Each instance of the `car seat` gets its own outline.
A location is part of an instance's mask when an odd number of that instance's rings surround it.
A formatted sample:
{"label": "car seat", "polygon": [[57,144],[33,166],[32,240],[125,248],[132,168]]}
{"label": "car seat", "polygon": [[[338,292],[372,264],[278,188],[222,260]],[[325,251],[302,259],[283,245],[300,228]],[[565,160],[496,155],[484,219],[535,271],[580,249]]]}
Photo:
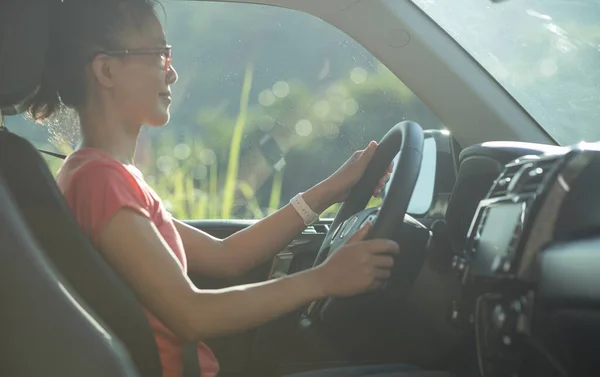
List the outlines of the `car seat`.
{"label": "car seat", "polygon": [[[5,185],[26,225],[47,258],[73,290],[108,329],[120,339],[128,351],[140,375],[147,377],[161,377],[162,371],[158,351],[150,325],[139,302],[133,293],[91,244],[89,238],[84,234],[58,188],[46,163],[37,150],[26,140],[10,132],[0,125],[0,176],[4,177]],[[16,114],[24,110],[18,106],[36,89],[42,78],[45,53],[48,47],[48,35],[51,7],[59,4],[60,0],[5,0],[0,5],[0,110],[2,117],[6,114]],[[49,306],[52,301],[44,300]]]}
{"label": "car seat", "polygon": [[122,377],[136,377],[137,373],[121,342],[104,329],[79,300],[68,285],[62,282],[39,249],[14,204],[3,182],[0,178],[0,264],[0,302],[2,306],[0,313],[0,376],[29,377],[103,377],[107,376]]}

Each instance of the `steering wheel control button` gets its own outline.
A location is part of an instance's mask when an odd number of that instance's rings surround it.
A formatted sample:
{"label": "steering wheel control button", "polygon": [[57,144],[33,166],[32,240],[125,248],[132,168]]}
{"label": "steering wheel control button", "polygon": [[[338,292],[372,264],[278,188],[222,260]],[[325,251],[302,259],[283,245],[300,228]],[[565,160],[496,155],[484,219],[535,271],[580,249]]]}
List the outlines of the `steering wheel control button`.
{"label": "steering wheel control button", "polygon": [[512,267],[512,263],[511,262],[508,258],[499,256],[496,256],[492,262],[490,268],[493,273],[500,274],[506,274],[510,273]]}
{"label": "steering wheel control button", "polygon": [[458,273],[462,273],[466,270],[467,266],[467,262],[466,259],[459,256],[454,256],[452,262],[452,266],[451,264],[452,269]]}
{"label": "steering wheel control button", "polygon": [[344,227],[340,234],[340,237],[338,238],[345,238],[349,233],[356,223],[358,219],[359,218],[355,216],[344,225],[342,226]]}
{"label": "steering wheel control button", "polygon": [[492,272],[496,273],[497,272],[498,272],[502,263],[502,258],[499,256],[495,256],[495,257],[490,267]]}
{"label": "steering wheel control button", "polygon": [[499,185],[502,187],[506,187],[511,181],[511,177],[507,177],[500,180]]}
{"label": "steering wheel control button", "polygon": [[312,320],[309,318],[304,317],[304,318],[301,319],[299,323],[300,327],[304,329],[310,328],[312,325]]}
{"label": "steering wheel control button", "polygon": [[340,231],[340,230],[343,226],[343,224],[339,225],[335,230],[332,237],[331,238],[331,242],[330,240],[331,244],[336,237]]}
{"label": "steering wheel control button", "polygon": [[317,302],[318,301],[314,301],[312,302],[311,302],[307,310],[308,315],[311,315],[313,312],[316,306]]}
{"label": "steering wheel control button", "polygon": [[506,314],[504,309],[501,304],[497,304],[493,310],[492,319],[492,321],[496,328],[501,329],[503,328],[506,321]]}
{"label": "steering wheel control button", "polygon": [[447,322],[451,325],[457,328],[466,329],[471,329],[473,322],[473,316],[471,312],[465,306],[464,302],[455,300],[453,300],[449,309],[446,315]]}

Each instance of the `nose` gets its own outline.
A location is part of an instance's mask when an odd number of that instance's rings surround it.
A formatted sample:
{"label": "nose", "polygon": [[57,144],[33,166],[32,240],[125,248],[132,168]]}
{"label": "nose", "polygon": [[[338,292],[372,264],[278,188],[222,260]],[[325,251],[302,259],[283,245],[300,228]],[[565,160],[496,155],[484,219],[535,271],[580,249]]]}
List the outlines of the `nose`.
{"label": "nose", "polygon": [[175,83],[178,79],[178,75],[173,65],[170,65],[170,67],[168,71],[166,76],[167,84],[170,85]]}

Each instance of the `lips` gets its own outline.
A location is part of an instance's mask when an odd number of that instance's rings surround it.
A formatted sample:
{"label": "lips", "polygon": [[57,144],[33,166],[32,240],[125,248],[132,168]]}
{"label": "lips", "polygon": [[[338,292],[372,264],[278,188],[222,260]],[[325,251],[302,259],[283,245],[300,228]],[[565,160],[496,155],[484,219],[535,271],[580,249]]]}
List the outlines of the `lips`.
{"label": "lips", "polygon": [[171,101],[171,92],[161,92],[160,94],[159,92],[159,97],[160,97],[166,101],[170,103]]}

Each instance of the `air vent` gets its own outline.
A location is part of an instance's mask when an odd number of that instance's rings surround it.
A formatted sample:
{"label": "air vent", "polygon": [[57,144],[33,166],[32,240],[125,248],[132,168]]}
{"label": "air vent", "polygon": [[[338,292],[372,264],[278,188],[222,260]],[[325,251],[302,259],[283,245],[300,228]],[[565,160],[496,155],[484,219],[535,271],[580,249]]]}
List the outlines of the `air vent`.
{"label": "air vent", "polygon": [[504,171],[495,182],[487,198],[493,198],[506,196],[509,184],[515,176],[518,171],[523,167],[523,164],[516,165],[510,165],[506,167]]}
{"label": "air vent", "polygon": [[538,160],[533,167],[524,172],[519,181],[519,188],[518,190],[520,194],[535,193],[541,188],[548,175],[556,165],[558,158],[555,157]]}

